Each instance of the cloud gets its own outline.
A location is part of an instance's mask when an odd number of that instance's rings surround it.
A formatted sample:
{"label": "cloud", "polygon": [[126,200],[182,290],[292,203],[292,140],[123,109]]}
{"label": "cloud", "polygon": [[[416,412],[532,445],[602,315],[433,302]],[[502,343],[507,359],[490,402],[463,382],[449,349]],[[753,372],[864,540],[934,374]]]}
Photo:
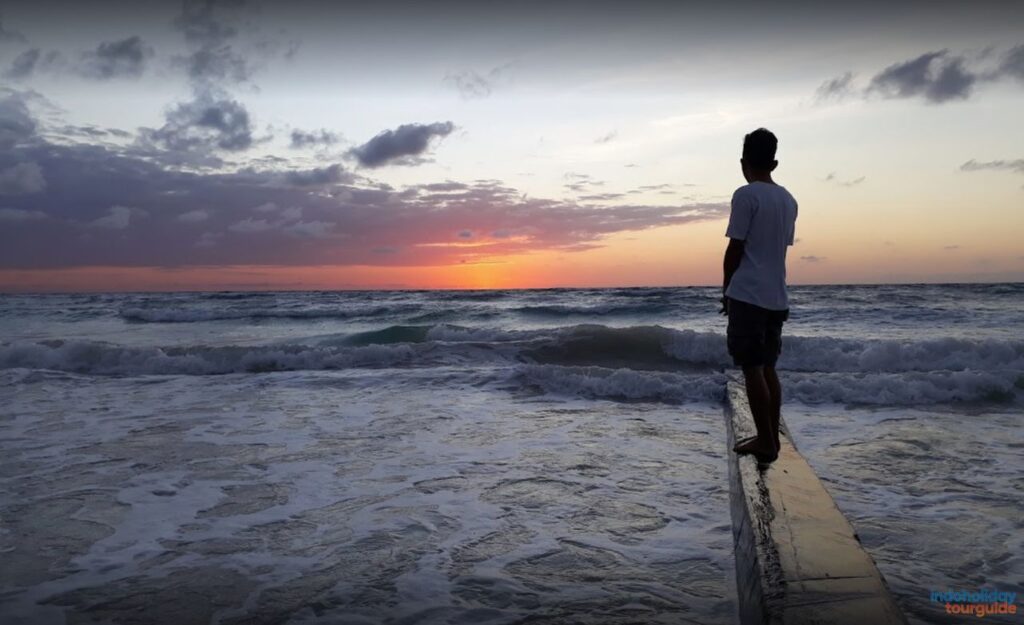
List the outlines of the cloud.
{"label": "cloud", "polygon": [[269,221],[265,219],[258,219],[249,218],[232,224],[227,229],[233,232],[244,233],[253,233],[264,232],[274,229]]}
{"label": "cloud", "polygon": [[1019,45],[1009,51],[1005,56],[1000,66],[1000,74],[1014,77],[1019,80],[1024,81],[1024,45]]}
{"label": "cloud", "polygon": [[153,55],[152,48],[144,44],[140,36],[133,36],[121,40],[101,43],[96,50],[83,55],[77,71],[84,76],[101,80],[106,80],[114,78],[137,78],[142,75],[147,59]]}
{"label": "cloud", "polygon": [[194,243],[194,247],[212,247],[216,245],[218,241],[224,237],[223,233],[204,232],[200,236]]}
{"label": "cloud", "polygon": [[301,221],[284,227],[283,232],[292,235],[305,238],[331,238],[334,234],[335,222],[319,221],[311,221],[307,222]]}
{"label": "cloud", "polygon": [[[233,43],[239,33],[238,25],[247,2],[243,0],[185,0],[174,24],[192,51],[187,57],[175,57],[174,63],[185,68],[192,85],[193,99],[178,103],[165,112],[165,124],[158,129],[142,128],[135,146],[139,153],[168,164],[218,167],[224,164],[217,152],[239,152],[249,149],[257,142],[253,135],[254,125],[247,108],[224,90],[227,85],[248,81],[252,71],[245,57],[234,49]],[[261,49],[270,50],[272,46],[265,44]],[[164,153],[156,153],[154,149],[163,149]],[[272,156],[264,159],[283,160]]]}
{"label": "cloud", "polygon": [[336,134],[324,129],[317,131],[307,132],[299,130],[293,130],[291,134],[291,147],[295,150],[317,145],[328,146],[335,144],[339,139]]}
{"label": "cloud", "polygon": [[463,99],[473,99],[486,98],[492,94],[495,84],[501,75],[507,71],[509,63],[493,68],[483,75],[471,70],[466,70],[446,73],[443,82],[457,89]]}
{"label": "cloud", "polygon": [[179,65],[183,65],[188,75],[192,80],[216,83],[230,82],[241,83],[247,81],[252,74],[248,63],[245,58],[237,54],[228,45],[211,48],[202,48],[195,51],[187,58],[178,60]]}
{"label": "cloud", "polygon": [[827,260],[827,257],[823,257],[812,255],[806,255],[804,256],[800,256],[800,260],[810,263],[818,263]]}
{"label": "cloud", "polygon": [[371,168],[390,163],[401,164],[417,164],[422,161],[416,158],[428,149],[430,140],[434,137],[444,137],[451,133],[455,127],[451,121],[428,124],[404,124],[393,130],[383,131],[364,144],[350,150],[349,154],[357,159],[360,165]]}
{"label": "cloud", "polygon": [[541,250],[572,252],[601,247],[608,235],[726,218],[728,203],[689,203],[666,205],[631,203],[593,205],[527,195],[496,180],[446,181],[392,187],[359,178],[357,183],[345,178],[314,189],[289,183],[289,170],[257,169],[217,172],[175,169],[127,147],[81,144],[60,145],[33,141],[0,153],[0,171],[24,162],[38,162],[47,185],[40,193],[4,197],[4,227],[0,229],[0,268],[47,268],[85,266],[221,266],[247,264],[300,265],[402,265],[455,264]]}
{"label": "cloud", "polygon": [[0,221],[27,221],[44,219],[48,216],[44,212],[35,210],[28,210],[9,208],[0,208]]}
{"label": "cloud", "polygon": [[203,222],[209,219],[209,214],[206,210],[198,209],[179,214],[177,220],[184,223],[196,223]]}
{"label": "cloud", "polygon": [[244,0],[184,0],[181,13],[173,22],[192,51],[187,57],[175,57],[174,64],[184,67],[192,84],[193,98],[169,108],[165,114],[165,125],[158,129],[142,129],[138,148],[143,149],[156,147],[164,149],[167,153],[150,155],[169,163],[215,166],[224,164],[214,151],[239,152],[254,146],[253,123],[246,107],[225,91],[225,86],[248,81],[252,70],[245,57],[234,49],[233,42],[238,35],[241,11],[248,3]]}
{"label": "cloud", "polygon": [[854,74],[848,71],[838,77],[826,81],[819,86],[816,92],[815,97],[816,101],[839,100],[843,99],[851,95],[853,91],[851,86]]}
{"label": "cloud", "polygon": [[0,94],[4,94],[0,99],[0,149],[8,149],[17,144],[26,141],[35,135],[36,123],[26,104],[28,97],[24,94],[16,91],[0,89]]}
{"label": "cloud", "polygon": [[563,179],[572,181],[562,184],[566,189],[578,193],[592,191],[589,187],[604,186],[605,182],[600,180],[593,179],[589,174],[585,174],[574,172],[567,172],[563,175]]}
{"label": "cloud", "polygon": [[2,15],[0,15],[0,43],[22,43],[26,41],[24,35],[19,32],[7,29],[4,25]]}
{"label": "cloud", "polygon": [[967,99],[977,79],[975,75],[964,69],[964,61],[962,57],[950,55],[946,49],[941,51],[925,53],[914,59],[891,65],[871,79],[868,92],[877,92],[888,98],[906,98],[920,96],[933,103],[940,103],[956,99]]}
{"label": "cloud", "polygon": [[117,205],[110,207],[108,214],[92,221],[88,225],[92,227],[115,230],[123,230],[129,227],[133,217],[137,218],[146,216],[147,212],[137,208]]}
{"label": "cloud", "polygon": [[239,83],[247,81],[252,73],[246,58],[235,50],[231,43],[238,35],[236,24],[239,18],[239,11],[246,3],[239,0],[218,1],[210,0],[185,0],[182,5],[182,12],[173,22],[193,50],[188,56],[176,58],[176,64],[185,68],[187,76],[195,83],[210,85],[230,82]]}
{"label": "cloud", "polygon": [[21,53],[14,59],[8,69],[3,72],[4,77],[13,80],[25,80],[30,78],[34,75],[44,71],[55,71],[63,68],[66,64],[62,54],[54,49],[44,53],[39,48],[32,48]]}
{"label": "cloud", "polygon": [[14,80],[24,80],[42,71],[68,69],[83,77],[99,80],[107,80],[117,78],[138,78],[143,74],[147,62],[154,54],[153,49],[144,43],[140,37],[133,36],[120,40],[100,43],[95,50],[82,53],[77,63],[69,65],[60,52],[53,50],[44,53],[40,48],[34,48],[24,51],[14,59],[9,67],[4,73],[4,77]]}
{"label": "cloud", "polygon": [[22,162],[5,169],[0,169],[0,195],[16,195],[36,193],[45,189],[46,183],[39,165],[34,162]]}
{"label": "cloud", "polygon": [[56,133],[62,136],[72,136],[85,137],[95,139],[109,136],[123,138],[127,138],[132,136],[132,134],[122,130],[111,128],[101,128],[91,125],[74,125],[67,124],[52,128]]}
{"label": "cloud", "polygon": [[617,131],[614,130],[610,132],[595,139],[593,143],[602,144],[607,143],[611,141],[617,137]]}
{"label": "cloud", "polygon": [[291,171],[286,174],[286,178],[289,183],[296,186],[312,186],[325,185],[340,182],[351,182],[354,178],[351,173],[347,172],[338,164],[334,164],[327,167],[307,170],[301,170]]}
{"label": "cloud", "polygon": [[242,104],[226,97],[217,98],[207,93],[201,93],[191,101],[178,104],[167,112],[165,125],[158,130],[145,129],[142,135],[144,139],[170,150],[185,151],[218,149],[228,151],[238,151],[248,149],[253,144],[252,127],[248,112]]}
{"label": "cloud", "polygon": [[908,60],[893,63],[876,74],[861,89],[854,85],[854,73],[848,72],[822,83],[816,91],[814,100],[819,103],[843,100],[853,96],[868,98],[878,96],[887,99],[902,99],[919,98],[929,103],[938,104],[970,98],[979,84],[1013,78],[1024,81],[1024,44],[1013,48],[1004,53],[1000,62],[994,67],[984,68],[978,64],[988,58],[989,54],[956,54],[947,49],[926,52]]}
{"label": "cloud", "polygon": [[862,184],[866,180],[866,176],[861,176],[853,179],[843,180],[839,178],[835,172],[831,172],[824,179],[825,182],[832,182],[839,186],[852,187]]}
{"label": "cloud", "polygon": [[[173,64],[183,69],[197,90],[222,89],[232,84],[238,84],[250,81],[255,70],[254,62],[272,57],[292,58],[298,48],[298,43],[293,41],[286,44],[278,40],[279,30],[272,36],[260,33],[257,23],[249,18],[258,5],[245,0],[184,0],[181,12],[174,21],[175,28],[183,35],[191,51],[187,55],[174,57]],[[235,47],[240,43],[245,47],[244,52]]]}
{"label": "cloud", "polygon": [[20,54],[12,61],[11,65],[4,73],[4,77],[14,80],[20,80],[30,77],[33,73],[39,60],[42,55],[41,50],[37,48],[33,48],[25,51]]}
{"label": "cloud", "polygon": [[605,201],[622,198],[626,195],[622,193],[599,193],[601,194],[580,195],[579,200],[600,201]]}
{"label": "cloud", "polygon": [[999,160],[984,162],[977,162],[974,158],[961,165],[960,170],[969,172],[989,170],[995,170],[1012,171],[1018,173],[1024,173],[1024,159],[1008,160]]}

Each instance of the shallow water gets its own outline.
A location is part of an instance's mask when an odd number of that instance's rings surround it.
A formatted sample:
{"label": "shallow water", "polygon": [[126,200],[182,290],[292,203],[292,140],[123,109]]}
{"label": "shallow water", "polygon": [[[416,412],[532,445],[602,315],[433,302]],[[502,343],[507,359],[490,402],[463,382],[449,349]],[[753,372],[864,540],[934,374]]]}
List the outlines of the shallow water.
{"label": "shallow water", "polygon": [[[930,591],[998,589],[1024,595],[1024,473],[1021,466],[1024,418],[1018,411],[922,409],[894,409],[789,406],[785,417],[799,449],[808,459],[854,527],[912,623],[955,623],[978,617],[946,614],[943,605],[930,601]],[[1019,615],[985,615],[983,622],[1018,623]]]}
{"label": "shallow water", "polygon": [[[267,622],[511,623],[516,622],[733,622],[736,613],[722,409],[728,358],[714,287],[503,291],[96,294],[0,297],[0,616],[11,622],[113,621],[240,622],[256,613]],[[990,585],[1021,587],[1021,408],[1024,398],[1024,284],[793,287],[779,364],[789,420],[799,443],[852,520],[913,620],[926,623],[935,615],[927,591]]]}
{"label": "shallow water", "polygon": [[717,404],[692,404],[685,407],[549,397],[516,389],[500,391],[477,370],[450,368],[430,371],[389,370],[184,377],[99,378],[61,373],[25,373],[10,399],[0,466],[5,524],[0,604],[5,623],[59,623],[89,616],[112,622],[286,622],[502,623],[525,622],[732,622],[735,613],[722,414]]}

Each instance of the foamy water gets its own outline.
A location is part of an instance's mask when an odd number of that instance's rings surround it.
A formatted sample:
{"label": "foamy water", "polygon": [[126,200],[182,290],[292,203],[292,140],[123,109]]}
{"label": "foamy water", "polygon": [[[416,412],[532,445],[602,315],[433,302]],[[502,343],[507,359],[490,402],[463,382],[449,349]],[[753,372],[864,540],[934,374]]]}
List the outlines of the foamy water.
{"label": "foamy water", "polygon": [[[2,403],[0,612],[5,622],[62,623],[69,614],[89,614],[114,623],[152,613],[154,622],[512,623],[517,622],[646,622],[733,623],[735,607],[722,400],[726,373],[730,368],[714,289],[539,289],[535,291],[123,294],[0,297],[0,399]],[[914,620],[928,622],[927,592],[932,584],[1020,586],[1021,493],[1019,441],[1024,373],[1024,285],[923,285],[866,287],[795,287],[780,361],[789,421],[800,447],[821,473]]]}

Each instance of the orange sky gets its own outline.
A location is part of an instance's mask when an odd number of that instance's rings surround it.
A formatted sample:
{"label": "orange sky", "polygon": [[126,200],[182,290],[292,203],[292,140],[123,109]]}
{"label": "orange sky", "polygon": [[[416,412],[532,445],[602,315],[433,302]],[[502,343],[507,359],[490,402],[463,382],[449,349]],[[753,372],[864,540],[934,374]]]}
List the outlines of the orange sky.
{"label": "orange sky", "polygon": [[[668,286],[707,286],[720,284],[722,254],[725,246],[724,219],[710,222],[613,235],[605,240],[607,247],[579,252],[537,252],[487,258],[482,261],[433,266],[245,266],[165,268],[153,267],[84,267],[55,270],[0,270],[0,283],[7,292],[86,291],[417,289],[486,289],[571,287]],[[813,251],[826,254],[816,261],[804,260],[806,244],[799,235],[797,244],[790,248],[787,264],[790,284],[945,282],[971,281],[992,282],[1021,280],[1021,272],[1000,271],[998,266],[1013,265],[1024,268],[1024,258],[989,253],[989,263],[963,262],[970,248],[938,249],[926,237],[898,245],[882,240],[867,248],[860,242],[868,238],[853,224],[814,236],[814,219],[807,219],[805,227],[819,243]],[[992,249],[1012,249],[1016,231],[1004,230]]]}

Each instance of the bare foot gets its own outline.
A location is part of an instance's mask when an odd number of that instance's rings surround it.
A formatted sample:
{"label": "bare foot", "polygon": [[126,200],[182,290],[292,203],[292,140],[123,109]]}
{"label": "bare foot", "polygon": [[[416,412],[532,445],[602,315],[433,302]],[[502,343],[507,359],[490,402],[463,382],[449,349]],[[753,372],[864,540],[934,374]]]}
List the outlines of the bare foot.
{"label": "bare foot", "polygon": [[752,454],[760,463],[770,463],[777,459],[778,455],[778,451],[773,444],[764,445],[758,437],[753,437],[741,441],[734,446],[733,450],[739,454]]}

